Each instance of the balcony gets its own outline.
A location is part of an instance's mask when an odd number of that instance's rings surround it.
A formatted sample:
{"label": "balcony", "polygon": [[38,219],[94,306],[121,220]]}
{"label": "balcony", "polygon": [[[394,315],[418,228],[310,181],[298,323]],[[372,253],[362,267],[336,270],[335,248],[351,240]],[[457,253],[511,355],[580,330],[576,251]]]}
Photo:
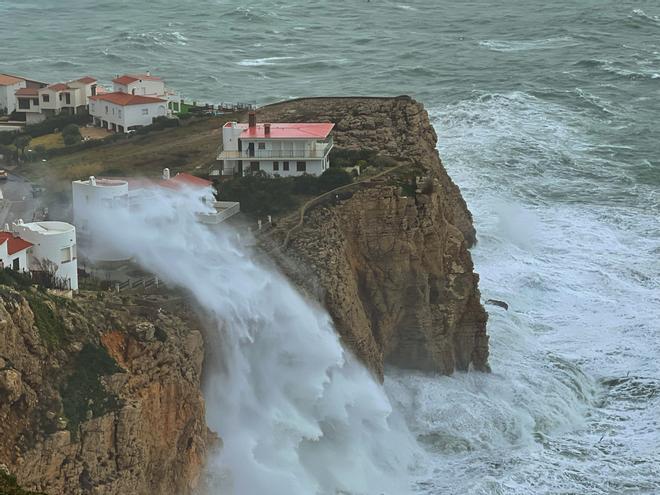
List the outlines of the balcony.
{"label": "balcony", "polygon": [[218,151],[217,160],[292,160],[290,161],[301,160],[322,159],[329,153],[333,146],[333,142],[331,138],[329,141],[315,143],[311,146],[307,145],[304,149],[270,150],[247,149],[240,151],[223,150],[221,145]]}

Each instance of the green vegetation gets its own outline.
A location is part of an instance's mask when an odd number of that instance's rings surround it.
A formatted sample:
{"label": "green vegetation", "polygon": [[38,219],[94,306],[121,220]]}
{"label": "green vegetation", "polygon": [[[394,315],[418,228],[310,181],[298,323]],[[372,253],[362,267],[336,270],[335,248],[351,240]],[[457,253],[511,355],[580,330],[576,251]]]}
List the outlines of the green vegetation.
{"label": "green vegetation", "polygon": [[16,137],[13,143],[16,149],[20,151],[22,157],[25,158],[25,150],[30,143],[32,139],[30,135],[25,134],[21,134]]}
{"label": "green vegetation", "polygon": [[62,135],[65,146],[71,146],[80,143],[82,140],[82,136],[78,125],[71,123],[73,124],[67,124],[62,130]]}
{"label": "green vegetation", "polygon": [[105,348],[87,343],[76,357],[72,366],[73,371],[60,389],[63,405],[64,413],[68,421],[68,427],[74,436],[77,436],[78,425],[88,419],[101,416],[120,407],[121,403],[115,395],[107,391],[101,380],[102,376],[113,374],[123,371],[107,352]]}
{"label": "green vegetation", "polygon": [[352,182],[351,175],[342,169],[327,169],[320,177],[308,175],[282,178],[278,177],[271,177],[264,173],[259,173],[234,179],[218,184],[218,199],[224,201],[240,201],[242,212],[259,216],[275,215],[287,212],[296,207],[301,197],[315,196]]}
{"label": "green vegetation", "polygon": [[15,476],[6,473],[2,470],[0,470],[0,495],[46,495],[42,492],[35,492],[22,489],[18,484]]}
{"label": "green vegetation", "polygon": [[5,269],[0,270],[0,285],[5,285],[21,290],[25,290],[32,286],[32,281],[30,276],[28,273],[14,270],[8,267],[3,268]]}
{"label": "green vegetation", "polygon": [[36,325],[41,339],[45,342],[48,347],[52,348],[61,344],[66,335],[67,330],[61,317],[48,303],[49,300],[52,303],[56,302],[44,293],[27,293],[25,296],[34,315]]}

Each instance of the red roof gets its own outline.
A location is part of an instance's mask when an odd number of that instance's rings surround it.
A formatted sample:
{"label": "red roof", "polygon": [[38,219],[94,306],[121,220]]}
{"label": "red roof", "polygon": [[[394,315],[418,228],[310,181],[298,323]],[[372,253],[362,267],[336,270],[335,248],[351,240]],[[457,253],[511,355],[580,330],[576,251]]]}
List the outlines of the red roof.
{"label": "red roof", "polygon": [[176,176],[170,180],[183,185],[193,186],[203,188],[208,187],[212,185],[212,181],[211,181],[183,172],[176,174]]}
{"label": "red roof", "polygon": [[[135,177],[112,177],[107,179],[116,180],[124,180],[128,182],[129,190],[135,190],[157,186],[172,189],[179,189],[184,186],[187,186],[201,188],[206,188],[212,186],[213,182],[184,172],[181,172],[168,180],[164,179],[154,179]],[[97,184],[99,180],[106,180],[103,178],[97,178]]]}
{"label": "red roof", "polygon": [[160,77],[154,76],[147,74],[126,74],[112,80],[112,82],[119,84],[126,85],[130,84],[136,81],[141,80],[160,81],[161,79]]}
{"label": "red roof", "polygon": [[3,243],[8,242],[7,249],[9,255],[11,255],[26,249],[34,245],[10,232],[6,232],[2,231],[0,234],[0,245],[5,244]]}
{"label": "red roof", "polygon": [[47,86],[47,90],[48,89],[58,92],[70,89],[66,84],[62,83],[58,83]]}
{"label": "red roof", "polygon": [[270,126],[270,133],[265,134],[265,124],[259,124],[254,128],[249,128],[247,124],[239,124],[239,127],[244,129],[240,136],[243,139],[249,138],[270,139],[326,139],[334,127],[334,123],[272,123]]}
{"label": "red roof", "polygon": [[2,86],[13,85],[22,81],[24,81],[24,79],[9,75],[5,74],[0,74],[0,86]]}
{"label": "red roof", "polygon": [[16,97],[17,96],[32,96],[30,97],[38,96],[38,88],[30,87],[26,87],[28,88],[21,88],[15,92]]}
{"label": "red roof", "polygon": [[165,102],[166,100],[160,98],[136,95],[120,92],[114,92],[110,93],[106,93],[90,97],[91,100],[96,100],[107,101],[114,104],[123,106],[154,103]]}
{"label": "red roof", "polygon": [[90,76],[86,76],[76,80],[76,82],[80,82],[84,84],[91,84],[97,81],[98,80]]}

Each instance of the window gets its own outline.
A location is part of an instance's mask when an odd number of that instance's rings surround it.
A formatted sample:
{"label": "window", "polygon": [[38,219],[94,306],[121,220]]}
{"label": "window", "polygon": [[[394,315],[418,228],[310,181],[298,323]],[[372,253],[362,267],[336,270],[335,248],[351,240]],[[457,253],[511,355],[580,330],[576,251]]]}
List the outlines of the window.
{"label": "window", "polygon": [[279,163],[278,161],[274,161],[273,164],[273,171],[279,171]]}
{"label": "window", "polygon": [[118,109],[118,117],[120,118],[122,117],[122,113],[121,109]]}
{"label": "window", "polygon": [[30,99],[20,98],[18,100],[18,108],[21,109],[30,109]]}
{"label": "window", "polygon": [[97,85],[95,84],[91,86],[91,96],[96,96],[97,92]]}
{"label": "window", "polygon": [[71,97],[70,93],[65,93],[65,103],[67,104],[71,104]]}
{"label": "window", "polygon": [[107,104],[105,107],[105,113],[107,114],[109,110]]}
{"label": "window", "polygon": [[251,161],[250,164],[250,171],[253,172],[258,172],[260,169],[259,162],[257,161]]}
{"label": "window", "polygon": [[69,247],[65,247],[60,250],[61,254],[61,262],[63,263],[71,261],[71,250]]}
{"label": "window", "polygon": [[265,150],[266,148],[266,143],[262,142],[259,142],[258,145],[258,149],[261,150]]}
{"label": "window", "polygon": [[12,269],[16,271],[20,270],[20,259],[18,258],[14,258],[12,262]]}
{"label": "window", "polygon": [[37,98],[33,98],[32,100],[32,104],[35,106],[39,106],[39,99]]}
{"label": "window", "polygon": [[59,101],[62,101],[63,97],[63,94],[61,93],[59,93]]}
{"label": "window", "polygon": [[149,110],[148,108],[144,108],[143,110],[142,108],[142,115],[147,115],[149,114]]}
{"label": "window", "polygon": [[289,171],[289,161],[283,161],[283,170],[285,171]]}
{"label": "window", "polygon": [[306,172],[306,162],[304,161],[297,161],[296,164],[296,168],[298,172]]}
{"label": "window", "polygon": [[115,109],[113,106],[112,111],[113,116],[115,113]]}
{"label": "window", "polygon": [[43,102],[47,103],[48,102],[50,101],[50,98],[48,94],[43,94],[42,97]]}

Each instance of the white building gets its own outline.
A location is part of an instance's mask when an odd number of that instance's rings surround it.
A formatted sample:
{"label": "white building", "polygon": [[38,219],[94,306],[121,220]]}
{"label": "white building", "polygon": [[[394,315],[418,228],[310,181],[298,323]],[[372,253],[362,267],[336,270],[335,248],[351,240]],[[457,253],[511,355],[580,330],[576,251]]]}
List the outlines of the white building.
{"label": "white building", "polygon": [[26,87],[27,83],[25,79],[5,74],[0,74],[0,114],[10,114],[17,109],[17,103],[15,93],[20,89]]}
{"label": "white building", "polygon": [[26,113],[26,124],[38,123],[49,117],[61,114],[71,115],[86,111],[88,107],[90,97],[97,95],[97,79],[88,76],[66,83],[51,84],[44,87],[33,86],[23,87],[15,92],[17,103],[17,111]]}
{"label": "white building", "polygon": [[27,253],[32,244],[11,232],[6,232],[2,231],[0,234],[0,269],[9,268],[19,271],[28,271],[28,262]]}
{"label": "white building", "polygon": [[135,95],[157,97],[168,101],[168,107],[174,111],[179,112],[180,97],[174,92],[166,88],[164,81],[159,77],[152,75],[148,72],[144,74],[126,74],[118,77],[112,80],[113,86],[113,92],[120,92]]}
{"label": "white building", "polygon": [[45,269],[54,269],[54,275],[64,281],[71,290],[78,290],[77,258],[76,235],[75,226],[64,222],[52,221],[24,223],[20,220],[13,224],[13,231],[23,239],[32,244],[28,252],[28,266],[31,271],[41,271]]}
{"label": "white building", "polygon": [[162,98],[138,95],[122,92],[113,92],[90,97],[89,112],[93,119],[95,125],[117,132],[127,132],[152,123],[154,118],[168,115],[167,101]]}
{"label": "white building", "polygon": [[228,122],[223,128],[223,142],[217,159],[221,161],[222,175],[246,174],[261,171],[271,175],[290,176],[306,174],[319,175],[329,167],[329,155],[334,143],[330,134],[334,127],[333,123],[271,123],[257,124],[255,112],[249,112],[249,124],[239,124],[235,122]]}

